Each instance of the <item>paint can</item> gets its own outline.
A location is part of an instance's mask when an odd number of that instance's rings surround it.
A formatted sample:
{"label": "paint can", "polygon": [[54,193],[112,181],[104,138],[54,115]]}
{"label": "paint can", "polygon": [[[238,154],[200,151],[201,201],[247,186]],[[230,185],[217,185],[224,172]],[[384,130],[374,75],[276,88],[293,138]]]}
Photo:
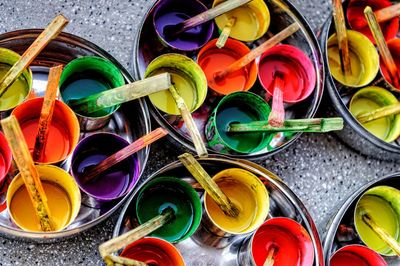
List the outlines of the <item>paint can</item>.
{"label": "paint can", "polygon": [[349,245],[341,248],[334,253],[330,259],[330,266],[340,266],[347,265],[360,266],[364,265],[375,266],[387,266],[387,264],[383,258],[379,254],[372,250],[367,247],[360,245]]}

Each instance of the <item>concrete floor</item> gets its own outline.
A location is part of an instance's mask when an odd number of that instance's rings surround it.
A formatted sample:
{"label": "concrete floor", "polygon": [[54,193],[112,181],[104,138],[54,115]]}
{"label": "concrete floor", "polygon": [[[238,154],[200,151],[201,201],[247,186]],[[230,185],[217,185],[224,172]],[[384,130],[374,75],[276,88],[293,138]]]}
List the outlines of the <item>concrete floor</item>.
{"label": "concrete floor", "polygon": [[[355,189],[372,180],[400,169],[396,164],[367,158],[350,149],[343,144],[333,135],[303,135],[300,140],[280,154],[259,163],[282,177],[302,200],[312,215],[322,234],[326,222],[332,215],[342,200],[352,193]],[[0,0],[0,34],[9,31],[26,28],[43,28],[55,14],[61,12],[71,19],[66,31],[90,40],[109,52],[122,63],[129,68],[130,49],[139,21],[153,1],[139,0],[91,0],[84,1],[74,0],[43,0],[39,1],[13,0]],[[16,241],[0,237],[0,265],[101,265],[101,260],[96,249],[100,243],[110,238],[118,213],[114,216],[98,226],[78,236],[59,243],[43,245]],[[310,22],[313,28],[317,30],[329,14],[329,1],[313,0],[292,0]],[[146,173],[151,173],[167,163],[175,160],[178,154],[169,143],[154,144]],[[168,150],[168,154],[162,151]],[[324,115],[323,111],[320,116]]]}

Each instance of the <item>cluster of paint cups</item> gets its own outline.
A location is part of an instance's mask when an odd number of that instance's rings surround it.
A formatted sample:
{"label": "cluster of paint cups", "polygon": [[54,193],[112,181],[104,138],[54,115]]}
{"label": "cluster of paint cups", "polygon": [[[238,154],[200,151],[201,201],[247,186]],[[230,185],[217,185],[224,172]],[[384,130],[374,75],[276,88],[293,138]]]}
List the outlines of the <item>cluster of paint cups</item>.
{"label": "cluster of paint cups", "polygon": [[[268,120],[268,116],[271,110],[267,102],[274,93],[276,75],[281,74],[283,78],[283,101],[289,106],[303,101],[312,94],[316,86],[316,71],[310,58],[301,50],[293,45],[279,44],[265,51],[258,60],[253,60],[246,65],[220,79],[215,78],[215,75],[249,54],[251,50],[244,42],[263,41],[262,37],[266,34],[270,23],[270,14],[266,3],[262,0],[254,0],[219,16],[213,21],[209,21],[177,35],[168,34],[169,28],[178,25],[187,19],[207,10],[206,6],[198,0],[181,1],[177,0],[159,0],[152,11],[152,23],[158,38],[172,53],[161,54],[148,64],[144,74],[146,77],[165,72],[171,73],[172,82],[191,112],[198,110],[200,114],[205,101],[211,99],[214,110],[204,126],[204,135],[208,143],[208,147],[217,152],[228,154],[254,154],[261,151],[269,151],[275,149],[270,144],[273,137],[277,133],[227,133],[227,126],[232,122],[244,123],[263,120]],[[168,90],[149,95],[150,100],[156,108],[168,115],[179,115],[180,111]],[[217,48],[217,39],[210,40],[215,34],[215,25],[222,31],[232,19],[234,20],[229,37],[223,47]],[[249,91],[256,91],[258,86],[257,79],[264,89],[267,100]],[[212,7],[217,6],[226,1],[215,0]],[[197,59],[197,63],[183,54],[189,54]]]}
{"label": "cluster of paint cups", "polygon": [[[338,42],[337,34],[334,34],[329,37],[327,45],[328,61],[330,72],[334,79],[345,87],[340,89],[340,94],[343,95],[343,100],[348,106],[349,111],[360,123],[367,130],[376,137],[388,143],[393,142],[400,137],[400,116],[396,113],[372,120],[364,120],[360,119],[361,116],[372,112],[382,108],[394,105],[398,103],[398,92],[400,88],[396,83],[389,70],[383,58],[382,53],[379,57],[377,49],[374,45],[376,42],[371,31],[364,13],[364,9],[369,5],[376,14],[378,11],[392,6],[394,1],[384,0],[350,0],[344,2],[347,20],[346,21],[352,30],[346,30],[348,42],[351,71],[347,74],[342,70]],[[399,53],[400,51],[400,41],[396,36],[399,30],[399,16],[381,22],[378,15],[376,15],[385,40],[396,66],[400,67]],[[349,90],[351,91],[352,99],[348,101]],[[381,75],[377,75],[380,69]]]}
{"label": "cluster of paint cups", "polygon": [[240,249],[237,254],[240,265],[263,265],[271,251],[274,250],[274,265],[312,265],[314,261],[314,250],[311,238],[308,233],[300,224],[293,220],[285,217],[267,218],[269,210],[269,198],[267,189],[261,180],[251,172],[240,168],[228,168],[217,173],[212,178],[220,188],[239,209],[239,215],[235,218],[226,215],[207,193],[203,191],[199,185],[191,179],[168,176],[157,176],[151,179],[142,186],[133,199],[133,208],[128,215],[132,230],[168,209],[173,209],[174,217],[167,223],[155,231],[149,236],[134,242],[125,247],[120,256],[155,265],[184,265],[184,261],[178,250],[172,244],[183,242],[189,238],[199,245],[211,248],[222,249],[239,239],[243,240]]}

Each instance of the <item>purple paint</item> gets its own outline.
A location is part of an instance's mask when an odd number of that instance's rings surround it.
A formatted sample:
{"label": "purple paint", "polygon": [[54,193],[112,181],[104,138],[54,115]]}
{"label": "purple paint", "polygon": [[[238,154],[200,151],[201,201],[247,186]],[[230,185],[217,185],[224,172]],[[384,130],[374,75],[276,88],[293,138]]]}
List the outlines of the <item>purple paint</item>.
{"label": "purple paint", "polygon": [[180,34],[175,37],[169,38],[164,35],[164,29],[166,26],[175,25],[184,21],[202,12],[207,11],[207,7],[198,0],[160,0],[154,10],[153,21],[154,27],[158,35],[163,43],[175,49],[186,51],[191,51],[199,49],[211,39],[214,29],[213,21],[209,21]]}
{"label": "purple paint", "polygon": [[96,133],[81,140],[78,144],[72,156],[71,172],[82,191],[100,201],[110,201],[122,197],[131,191],[138,179],[139,169],[138,161],[136,155],[132,155],[123,161],[115,165],[102,174],[90,181],[84,184],[80,182],[86,171],[89,171],[91,166],[96,165],[109,156],[129,145],[129,142],[114,134],[108,133]]}

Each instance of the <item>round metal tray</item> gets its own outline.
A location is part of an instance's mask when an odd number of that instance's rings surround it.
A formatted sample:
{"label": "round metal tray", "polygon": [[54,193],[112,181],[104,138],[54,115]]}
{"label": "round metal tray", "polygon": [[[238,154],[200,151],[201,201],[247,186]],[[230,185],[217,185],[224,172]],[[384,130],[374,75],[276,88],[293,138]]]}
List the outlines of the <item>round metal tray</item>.
{"label": "round metal tray", "polygon": [[[400,159],[400,138],[392,143],[388,143],[376,137],[364,128],[349,111],[348,105],[354,93],[358,92],[358,89],[349,89],[336,81],[330,73],[328,62],[327,49],[327,40],[335,31],[332,17],[329,17],[322,27],[320,36],[321,48],[323,50],[326,73],[326,87],[334,107],[335,108],[331,110],[335,116],[342,116],[346,122],[343,130],[335,132],[345,143],[354,149],[366,155],[369,155],[379,159],[390,160],[396,160]],[[379,71],[377,78],[369,85],[375,85],[385,87],[382,75]],[[346,8],[349,1],[345,0],[344,3],[344,9],[346,13]],[[395,93],[398,99],[400,99],[400,93]],[[400,1],[391,1],[394,3],[399,3]]]}
{"label": "round metal tray", "polygon": [[[262,179],[269,193],[270,199],[270,211],[268,217],[288,217],[300,223],[307,230],[311,237],[313,243],[315,256],[314,266],[324,266],[322,248],[317,229],[310,215],[298,197],[275,175],[269,171],[255,164],[245,160],[233,160],[223,156],[212,155],[208,158],[197,159],[200,163],[211,176],[222,170],[229,168],[241,168],[253,173]],[[198,245],[191,237],[175,245],[184,257],[186,265],[199,265],[200,260],[202,265],[239,265],[237,255],[239,249],[245,237],[250,235],[245,235],[222,249],[217,249],[207,246]],[[134,212],[137,191],[141,188],[137,187],[124,207],[121,213],[114,230],[113,237],[118,236],[129,230],[134,226],[131,219]],[[166,166],[151,175],[146,181],[162,176],[172,176],[180,178],[186,181],[194,181],[190,174],[182,164],[177,161]]]}
{"label": "round metal tray", "polygon": [[[289,44],[296,46],[305,52],[313,62],[317,75],[316,87],[313,93],[304,101],[300,103],[286,106],[286,118],[310,118],[314,116],[321,100],[323,92],[324,80],[325,75],[321,52],[316,38],[311,28],[304,18],[292,4],[286,0],[265,0],[271,15],[271,24],[267,33],[257,41],[246,44],[252,49],[270,37],[296,21],[300,26],[301,30],[283,42]],[[162,45],[156,34],[152,23],[152,19],[155,3],[149,9],[140,24],[138,34],[135,38],[133,48],[132,63],[134,76],[137,80],[143,78],[144,73],[147,66],[153,59],[162,54],[173,52],[178,52]],[[194,151],[194,147],[192,142],[189,137],[188,133],[182,130],[182,122],[180,116],[168,115],[160,111],[147,99],[150,112],[157,122],[168,130],[173,139],[179,144],[184,146]],[[271,150],[263,150],[259,152],[251,154],[226,154],[232,157],[253,160],[257,160],[265,158],[279,152],[294,142],[301,135],[298,133],[289,138],[280,138],[276,141],[275,148]],[[212,110],[217,104],[221,97],[215,97],[209,92],[206,100],[200,109],[193,113],[196,118],[196,123],[200,126],[200,130],[205,140],[204,131],[204,126]],[[258,94],[264,96],[265,91],[257,81],[250,91]],[[182,53],[195,60],[197,57],[197,52]],[[202,0],[209,8],[213,2],[210,0]],[[214,39],[218,36],[216,28],[213,37]],[[210,153],[219,154],[218,152],[208,149]]]}
{"label": "round metal tray", "polygon": [[[383,185],[389,186],[400,189],[400,173],[395,173],[374,181],[373,181],[360,188],[351,195],[341,206],[339,210],[330,221],[326,229],[324,240],[324,245],[325,265],[329,266],[329,260],[335,251],[344,246],[352,244],[359,244],[364,245],[355,232],[354,221],[354,214],[355,206],[362,194],[372,187]],[[396,256],[386,256],[385,259],[389,266],[395,266],[400,265],[400,257]],[[350,229],[353,233],[341,233],[339,230],[339,226],[343,226]]]}
{"label": "round metal tray", "polygon": [[[46,88],[49,67],[61,64],[65,65],[70,61],[78,57],[93,55],[105,58],[113,62],[120,70],[127,82],[132,82],[133,78],[129,74],[112,56],[99,47],[88,41],[79,37],[66,33],[62,33],[57,38],[50,42],[40,54],[33,62],[30,67],[33,73],[33,90],[36,96],[43,96]],[[20,229],[15,225],[11,221],[7,210],[0,212],[0,233],[8,237],[26,240],[32,240],[40,242],[54,241],[77,234],[94,226],[108,217],[128,198],[130,194],[119,200],[106,203],[100,203],[82,192],[82,204],[78,217],[74,220],[72,224],[62,231],[49,233],[37,233],[27,232]],[[146,104],[143,100],[138,100],[123,105],[113,116],[108,124],[99,131],[115,133],[125,138],[130,142],[135,139],[150,132],[150,118]],[[21,54],[25,51],[42,30],[38,29],[27,29],[7,33],[0,35],[0,47],[7,48]],[[147,161],[149,153],[149,146],[136,154],[139,162],[142,173]],[[70,158],[60,166],[67,170],[70,168]],[[0,191],[2,191],[1,198],[5,198],[6,188],[3,187]],[[81,138],[94,133],[82,133]]]}

